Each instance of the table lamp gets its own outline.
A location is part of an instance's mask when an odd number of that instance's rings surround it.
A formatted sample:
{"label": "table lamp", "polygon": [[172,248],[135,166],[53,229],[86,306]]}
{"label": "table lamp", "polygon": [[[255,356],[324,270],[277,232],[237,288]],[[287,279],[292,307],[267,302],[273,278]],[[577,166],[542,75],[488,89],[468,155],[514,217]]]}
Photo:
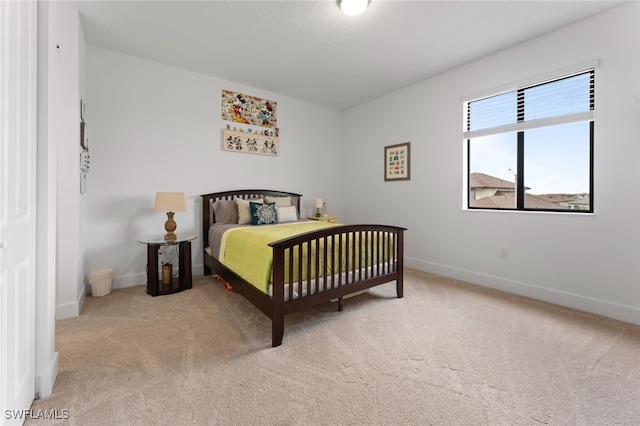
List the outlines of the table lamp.
{"label": "table lamp", "polygon": [[165,229],[167,232],[165,235],[165,240],[176,240],[176,235],[174,232],[177,227],[177,225],[173,218],[175,212],[182,212],[186,211],[186,206],[184,193],[180,192],[157,192],[155,200],[154,209],[156,211],[167,213],[167,220],[165,223]]}
{"label": "table lamp", "polygon": [[315,217],[321,217],[321,211],[323,207],[323,199],[321,198],[315,198],[314,201],[314,206],[316,210],[315,215]]}

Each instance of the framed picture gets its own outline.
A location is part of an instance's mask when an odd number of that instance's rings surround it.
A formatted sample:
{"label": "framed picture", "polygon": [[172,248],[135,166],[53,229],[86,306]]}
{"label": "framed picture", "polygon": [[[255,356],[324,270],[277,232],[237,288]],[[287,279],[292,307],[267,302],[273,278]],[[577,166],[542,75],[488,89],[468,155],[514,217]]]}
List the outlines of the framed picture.
{"label": "framed picture", "polygon": [[258,133],[231,130],[229,129],[222,129],[222,150],[233,152],[258,154],[275,156],[279,155],[279,138],[272,135],[272,132],[267,135]]}
{"label": "framed picture", "polygon": [[410,142],[400,144],[385,146],[384,151],[384,174],[385,172],[384,181],[410,180]]}

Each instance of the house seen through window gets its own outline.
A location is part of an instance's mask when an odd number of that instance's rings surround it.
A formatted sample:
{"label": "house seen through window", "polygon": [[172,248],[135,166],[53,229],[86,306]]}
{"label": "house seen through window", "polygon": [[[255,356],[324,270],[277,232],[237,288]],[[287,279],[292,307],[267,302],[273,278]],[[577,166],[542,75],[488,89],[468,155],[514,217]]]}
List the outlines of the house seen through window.
{"label": "house seen through window", "polygon": [[494,209],[593,212],[594,79],[594,69],[557,79],[465,102],[465,138],[467,146],[468,194],[468,209]]}

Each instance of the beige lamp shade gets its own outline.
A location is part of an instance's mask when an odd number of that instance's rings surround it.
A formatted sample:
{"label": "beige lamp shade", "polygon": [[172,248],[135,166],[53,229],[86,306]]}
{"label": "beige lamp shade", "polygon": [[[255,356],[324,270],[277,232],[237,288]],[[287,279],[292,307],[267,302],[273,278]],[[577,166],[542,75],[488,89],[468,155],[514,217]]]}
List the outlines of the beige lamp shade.
{"label": "beige lamp shade", "polygon": [[166,212],[168,220],[165,223],[165,229],[167,232],[165,235],[165,240],[169,240],[176,239],[176,236],[174,232],[177,227],[177,225],[173,218],[175,212],[182,212],[186,211],[186,205],[184,193],[180,192],[158,192],[155,199],[154,210],[160,212]]}
{"label": "beige lamp shade", "polygon": [[315,214],[316,217],[320,217],[321,215],[321,210],[323,207],[323,199],[321,198],[315,198],[314,201],[314,207],[316,211]]}
{"label": "beige lamp shade", "polygon": [[186,211],[186,205],[184,193],[180,192],[158,192],[155,199],[154,210],[160,212],[182,212]]}

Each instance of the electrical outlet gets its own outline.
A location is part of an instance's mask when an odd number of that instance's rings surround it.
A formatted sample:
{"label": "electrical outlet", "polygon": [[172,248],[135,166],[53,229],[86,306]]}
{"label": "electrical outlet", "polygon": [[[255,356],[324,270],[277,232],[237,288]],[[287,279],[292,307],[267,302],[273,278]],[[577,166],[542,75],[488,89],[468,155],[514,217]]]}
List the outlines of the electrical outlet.
{"label": "electrical outlet", "polygon": [[499,254],[501,258],[508,258],[509,256],[509,252],[508,248],[501,248]]}

